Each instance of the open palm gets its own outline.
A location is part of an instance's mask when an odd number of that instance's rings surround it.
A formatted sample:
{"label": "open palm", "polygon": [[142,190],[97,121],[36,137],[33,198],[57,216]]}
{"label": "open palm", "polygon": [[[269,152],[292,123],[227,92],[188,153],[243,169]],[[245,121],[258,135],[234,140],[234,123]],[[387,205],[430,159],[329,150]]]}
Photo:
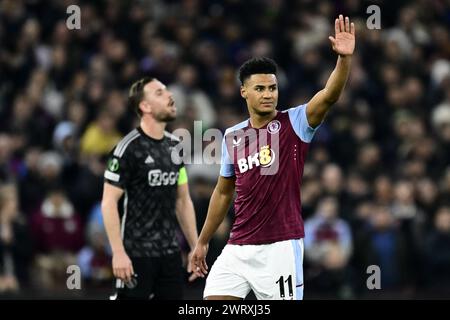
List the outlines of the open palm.
{"label": "open palm", "polygon": [[349,17],[345,17],[345,23],[344,18],[341,14],[335,21],[335,37],[330,36],[329,38],[331,42],[333,50],[338,54],[344,56],[348,55],[352,55],[355,47],[355,28],[354,23],[350,23]]}

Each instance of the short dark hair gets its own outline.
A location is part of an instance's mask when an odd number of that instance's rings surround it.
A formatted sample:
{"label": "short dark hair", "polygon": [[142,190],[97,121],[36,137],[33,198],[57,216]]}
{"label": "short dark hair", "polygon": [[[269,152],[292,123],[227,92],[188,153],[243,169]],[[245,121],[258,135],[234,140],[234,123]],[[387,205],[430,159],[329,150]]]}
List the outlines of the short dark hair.
{"label": "short dark hair", "polygon": [[275,74],[276,76],[277,70],[277,65],[274,60],[266,57],[259,57],[250,59],[243,63],[239,69],[239,80],[243,86],[245,80],[254,74]]}
{"label": "short dark hair", "polygon": [[134,110],[140,118],[142,115],[142,111],[140,110],[139,105],[142,100],[144,96],[144,86],[148,83],[156,79],[152,77],[144,77],[139,80],[135,82],[134,82],[129,91],[128,99],[128,103],[129,107],[134,109]]}

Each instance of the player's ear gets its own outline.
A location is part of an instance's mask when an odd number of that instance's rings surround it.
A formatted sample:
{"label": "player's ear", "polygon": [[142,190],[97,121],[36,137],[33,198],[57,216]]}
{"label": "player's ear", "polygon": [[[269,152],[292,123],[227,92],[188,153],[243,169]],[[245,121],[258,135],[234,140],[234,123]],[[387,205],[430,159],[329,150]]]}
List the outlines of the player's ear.
{"label": "player's ear", "polygon": [[241,96],[245,99],[247,99],[247,92],[244,86],[241,86],[240,88],[240,92]]}
{"label": "player's ear", "polygon": [[151,112],[151,108],[150,104],[146,101],[142,101],[139,103],[139,107],[142,113],[149,113]]}

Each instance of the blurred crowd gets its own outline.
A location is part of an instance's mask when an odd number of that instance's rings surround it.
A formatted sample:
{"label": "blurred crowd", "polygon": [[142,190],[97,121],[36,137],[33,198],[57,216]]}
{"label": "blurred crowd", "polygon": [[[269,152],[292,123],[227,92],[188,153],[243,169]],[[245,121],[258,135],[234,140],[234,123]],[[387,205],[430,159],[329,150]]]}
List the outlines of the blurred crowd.
{"label": "blurred crowd", "polygon": [[[347,88],[315,136],[305,165],[302,193],[303,216],[305,221],[305,298],[450,298],[450,3],[444,0],[385,1],[327,0],[152,0],[146,1],[0,0],[0,296],[39,297],[66,294],[67,265],[77,264],[81,269],[83,289],[112,291],[111,254],[103,226],[100,206],[106,155],[119,140],[137,124],[136,117],[127,105],[127,90],[132,83],[143,75],[152,75],[168,85],[174,94],[179,116],[169,129],[184,128],[201,133],[210,128],[225,129],[247,118],[246,102],[240,97],[236,71],[242,62],[253,56],[270,56],[279,64],[280,110],[305,103],[324,85],[337,60],[327,37],[333,34],[333,20],[340,12],[351,17],[357,27],[357,44]],[[218,165],[188,166],[189,181],[200,230],[206,215],[209,199],[218,175]],[[210,266],[226,242],[233,215],[231,211],[213,239],[208,259]],[[81,9],[81,30],[68,30],[66,7],[77,3]],[[366,8],[373,3],[380,7],[382,29],[368,30]],[[380,266],[382,290],[368,290],[366,280],[371,275],[366,269],[372,265]],[[203,281],[186,285],[186,298],[200,299]],[[200,128],[193,126],[198,119],[202,121]]]}

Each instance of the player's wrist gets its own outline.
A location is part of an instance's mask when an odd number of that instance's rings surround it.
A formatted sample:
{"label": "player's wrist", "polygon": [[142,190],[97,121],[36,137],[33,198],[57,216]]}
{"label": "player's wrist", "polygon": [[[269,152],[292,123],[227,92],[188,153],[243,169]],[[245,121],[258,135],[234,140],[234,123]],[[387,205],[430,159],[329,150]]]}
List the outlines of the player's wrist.
{"label": "player's wrist", "polygon": [[198,241],[194,241],[196,242],[189,244],[190,252],[194,251],[195,248]]}
{"label": "player's wrist", "polygon": [[112,253],[113,255],[117,255],[126,254],[126,252],[124,248],[119,248],[115,249],[112,249]]}
{"label": "player's wrist", "polygon": [[203,238],[200,237],[198,240],[197,245],[204,246],[208,245],[209,244],[209,240],[207,240]]}

